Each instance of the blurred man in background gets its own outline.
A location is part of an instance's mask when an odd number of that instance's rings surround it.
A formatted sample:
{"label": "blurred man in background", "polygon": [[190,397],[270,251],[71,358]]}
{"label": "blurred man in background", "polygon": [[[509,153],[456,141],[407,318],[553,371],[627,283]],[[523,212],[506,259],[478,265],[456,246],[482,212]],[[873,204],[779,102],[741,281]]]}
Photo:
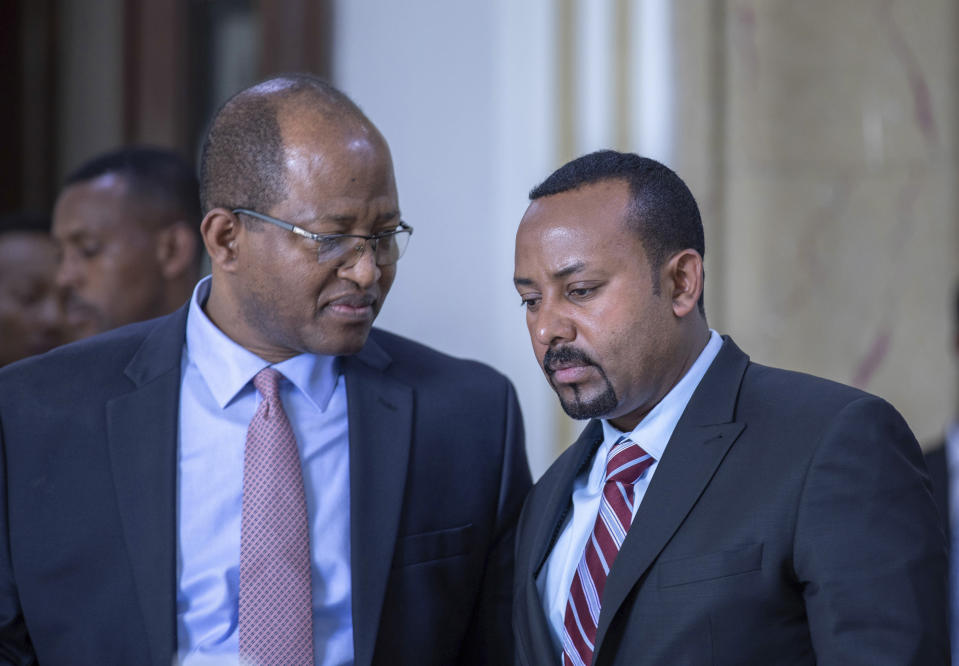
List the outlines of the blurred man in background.
{"label": "blurred man in background", "polygon": [[0,217],[0,367],[25,357],[45,352],[60,343],[62,331],[62,314],[54,279],[57,267],[56,248],[49,234],[49,217],[20,213]]}
{"label": "blurred man in background", "polygon": [[[950,550],[950,596],[952,612],[951,620],[953,663],[959,663],[959,601],[959,549],[953,541],[959,532],[959,525],[955,524],[959,516],[959,409],[956,416],[947,427],[943,439],[935,444],[926,455],[926,460],[932,481],[934,494],[942,520],[942,525]],[[953,307],[954,326],[953,347],[955,358],[959,358],[959,285],[957,285],[954,296]]]}
{"label": "blurred man in background", "polygon": [[171,313],[187,300],[200,275],[201,258],[199,224],[201,218],[197,179],[191,166],[170,150],[146,147],[127,147],[97,156],[70,174],[54,206],[53,233],[62,254],[56,281],[64,293],[69,340],[84,338],[122,325]]}

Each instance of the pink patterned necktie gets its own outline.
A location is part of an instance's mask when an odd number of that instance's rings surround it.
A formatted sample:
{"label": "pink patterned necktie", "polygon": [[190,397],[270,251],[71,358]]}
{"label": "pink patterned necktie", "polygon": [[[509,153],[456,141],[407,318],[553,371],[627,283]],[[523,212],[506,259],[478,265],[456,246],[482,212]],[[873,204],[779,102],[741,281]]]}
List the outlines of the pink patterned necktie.
{"label": "pink patterned necktie", "polygon": [[634,497],[633,485],[655,460],[624,434],[613,446],[607,458],[605,483],[599,511],[593,529],[573,578],[564,618],[563,659],[564,666],[589,666],[592,660],[602,597],[607,577],[631,523]]}
{"label": "pink patterned necktie", "polygon": [[303,481],[297,444],[280,399],[279,388],[283,375],[272,368],[265,368],[254,377],[253,384],[263,397],[249,426],[245,448],[242,511],[239,605],[239,651],[241,663],[259,666],[314,665],[309,535]]}

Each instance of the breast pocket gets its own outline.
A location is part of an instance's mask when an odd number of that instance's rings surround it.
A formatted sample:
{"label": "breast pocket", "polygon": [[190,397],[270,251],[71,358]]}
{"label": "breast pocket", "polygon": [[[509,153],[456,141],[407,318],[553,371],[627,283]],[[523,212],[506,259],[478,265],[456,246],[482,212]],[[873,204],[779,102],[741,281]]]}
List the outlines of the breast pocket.
{"label": "breast pocket", "polygon": [[761,570],[763,546],[761,543],[748,545],[740,548],[681,558],[660,562],[658,577],[659,587],[664,588],[722,578]]}
{"label": "breast pocket", "polygon": [[399,539],[393,563],[393,568],[397,568],[426,563],[468,553],[473,530],[472,523],[461,526],[435,531],[405,536]]}

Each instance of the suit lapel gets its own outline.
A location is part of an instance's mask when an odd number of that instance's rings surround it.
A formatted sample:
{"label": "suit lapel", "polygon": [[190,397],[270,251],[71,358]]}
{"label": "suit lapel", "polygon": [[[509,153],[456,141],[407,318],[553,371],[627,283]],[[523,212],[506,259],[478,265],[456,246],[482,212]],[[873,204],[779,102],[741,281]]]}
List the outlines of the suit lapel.
{"label": "suit lapel", "polygon": [[698,386],[671,437],[667,448],[638,510],[606,583],[597,631],[595,655],[599,653],[603,639],[614,616],[636,583],[643,577],[704,491],[730,448],[746,425],[733,421],[740,383],[749,361],[728,337],[721,350]]}
{"label": "suit lapel", "polygon": [[590,422],[570,449],[569,454],[560,471],[558,478],[550,490],[543,516],[536,536],[533,542],[535,550],[533,554],[535,565],[532,571],[533,579],[537,577],[562,530],[563,525],[571,507],[572,486],[576,478],[590,463],[596,451],[603,440],[602,422],[595,420]]}
{"label": "suit lapel", "polygon": [[412,433],[413,392],[411,388],[387,376],[384,372],[391,359],[371,337],[361,352],[355,356],[342,358],[347,390],[350,450],[350,506],[352,603],[355,661],[356,666],[367,666],[371,663],[400,521]]}
{"label": "suit lapel", "polygon": [[107,402],[108,444],[120,518],[153,664],[168,665],[176,649],[176,463],[178,408],[180,381],[180,357],[185,334],[186,307],[160,322],[147,337],[125,370],[125,375],[135,384],[132,391]]}
{"label": "suit lapel", "polygon": [[[559,467],[557,478],[548,489],[545,507],[532,519],[538,521],[538,529],[531,543],[528,573],[525,583],[525,599],[530,628],[529,636],[518,634],[517,640],[529,639],[531,645],[527,646],[527,655],[545,655],[554,653],[551,630],[537,587],[537,579],[561,532],[571,507],[572,486],[576,478],[590,462],[603,439],[602,424],[598,421],[591,421],[583,431],[580,436],[557,463]],[[521,561],[516,566],[524,566]]]}

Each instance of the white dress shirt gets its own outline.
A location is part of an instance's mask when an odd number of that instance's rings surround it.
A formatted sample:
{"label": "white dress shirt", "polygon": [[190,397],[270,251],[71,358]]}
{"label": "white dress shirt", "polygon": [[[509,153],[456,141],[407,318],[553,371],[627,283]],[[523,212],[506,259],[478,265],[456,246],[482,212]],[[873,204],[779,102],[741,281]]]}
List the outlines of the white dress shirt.
{"label": "white dress shirt", "polygon": [[[604,419],[602,423],[604,440],[597,450],[590,466],[574,480],[572,495],[572,507],[562,531],[537,579],[537,586],[552,632],[558,663],[562,663],[562,637],[567,600],[573,577],[593,528],[600,506],[605,479],[607,456],[614,443],[623,433]],[[710,338],[702,352],[684,376],[630,433],[630,439],[650,454],[654,462],[634,485],[634,518],[669,440],[692,395],[722,346],[722,338],[710,328]]]}
{"label": "white dress shirt", "polygon": [[[248,426],[262,398],[250,382],[261,369],[272,365],[234,342],[215,326],[201,309],[209,294],[208,277],[196,286],[188,314],[186,339],[182,355],[178,434],[177,579],[178,656],[183,665],[238,664],[238,595],[244,449]],[[299,447],[304,478],[311,549],[315,664],[327,666],[353,663],[349,520],[349,445],[345,382],[334,357],[302,354],[272,366],[286,377],[281,386],[281,399]]]}

